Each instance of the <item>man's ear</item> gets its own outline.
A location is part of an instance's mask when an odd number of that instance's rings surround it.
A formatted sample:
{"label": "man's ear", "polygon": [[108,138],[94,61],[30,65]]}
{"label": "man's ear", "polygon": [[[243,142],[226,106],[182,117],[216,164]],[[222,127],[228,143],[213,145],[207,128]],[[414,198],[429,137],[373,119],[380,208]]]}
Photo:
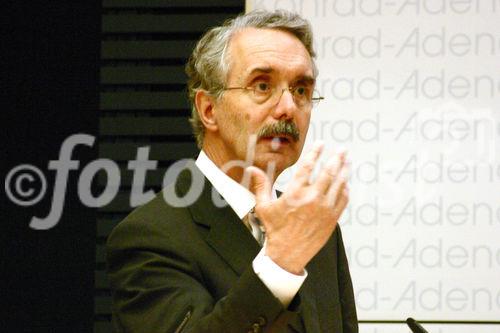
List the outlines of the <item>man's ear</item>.
{"label": "man's ear", "polygon": [[218,128],[215,112],[215,98],[209,94],[204,90],[197,90],[195,97],[195,102],[197,111],[202,122],[206,130],[212,131],[216,131]]}

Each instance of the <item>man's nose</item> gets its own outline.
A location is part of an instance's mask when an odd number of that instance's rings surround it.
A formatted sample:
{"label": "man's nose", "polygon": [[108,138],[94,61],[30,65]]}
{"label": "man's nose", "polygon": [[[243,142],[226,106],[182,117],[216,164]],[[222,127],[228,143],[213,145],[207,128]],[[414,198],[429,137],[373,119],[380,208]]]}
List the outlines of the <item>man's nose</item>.
{"label": "man's nose", "polygon": [[274,117],[278,119],[292,119],[294,115],[298,108],[295,102],[291,91],[287,88],[283,88],[279,94],[278,100],[273,112]]}

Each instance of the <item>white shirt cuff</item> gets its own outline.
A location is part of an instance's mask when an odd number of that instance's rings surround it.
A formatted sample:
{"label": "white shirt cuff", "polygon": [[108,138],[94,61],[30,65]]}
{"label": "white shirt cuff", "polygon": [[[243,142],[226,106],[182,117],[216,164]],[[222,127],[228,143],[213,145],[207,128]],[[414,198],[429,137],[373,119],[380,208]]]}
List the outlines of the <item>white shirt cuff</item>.
{"label": "white shirt cuff", "polygon": [[278,265],[269,257],[265,255],[265,245],[254,259],[252,265],[254,271],[264,284],[273,294],[277,298],[278,298],[285,308],[287,308],[305,280],[307,276],[307,272],[304,268],[304,273],[301,275],[295,275],[285,270]]}

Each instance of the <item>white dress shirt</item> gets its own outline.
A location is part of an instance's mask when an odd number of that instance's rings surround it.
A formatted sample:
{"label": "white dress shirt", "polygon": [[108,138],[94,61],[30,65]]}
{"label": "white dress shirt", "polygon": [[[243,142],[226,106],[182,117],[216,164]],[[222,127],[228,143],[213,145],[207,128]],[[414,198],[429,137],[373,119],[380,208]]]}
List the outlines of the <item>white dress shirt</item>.
{"label": "white dress shirt", "polygon": [[[221,171],[205,153],[201,151],[196,161],[196,165],[233,210],[241,220],[254,208],[256,203],[254,194]],[[252,265],[255,272],[276,298],[278,298],[286,309],[300,288],[307,276],[305,269],[303,275],[295,275],[283,269],[265,254],[265,241],[262,249],[253,261]],[[252,235],[258,240],[261,234],[261,230],[252,219],[249,219],[251,228]],[[276,192],[273,187],[273,194],[276,199]]]}

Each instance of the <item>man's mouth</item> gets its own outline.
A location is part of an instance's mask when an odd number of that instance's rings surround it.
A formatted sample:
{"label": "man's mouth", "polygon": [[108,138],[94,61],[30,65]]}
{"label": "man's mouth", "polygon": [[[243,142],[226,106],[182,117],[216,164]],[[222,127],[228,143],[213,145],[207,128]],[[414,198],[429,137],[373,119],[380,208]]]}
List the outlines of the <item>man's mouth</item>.
{"label": "man's mouth", "polygon": [[286,135],[275,135],[271,136],[268,136],[261,138],[262,140],[269,141],[274,145],[281,146],[279,145],[289,144],[293,141],[291,137]]}

